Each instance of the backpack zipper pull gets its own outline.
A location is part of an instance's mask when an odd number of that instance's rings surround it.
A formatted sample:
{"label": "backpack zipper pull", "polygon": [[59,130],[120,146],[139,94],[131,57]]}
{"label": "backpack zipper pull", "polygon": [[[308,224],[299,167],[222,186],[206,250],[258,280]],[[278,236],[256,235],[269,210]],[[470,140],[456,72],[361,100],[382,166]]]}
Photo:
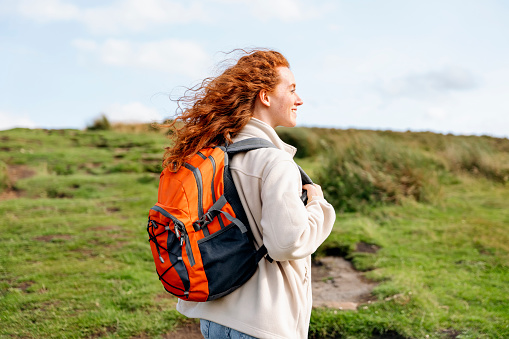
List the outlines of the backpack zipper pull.
{"label": "backpack zipper pull", "polygon": [[181,247],[183,246],[184,238],[179,230],[179,226],[176,226],[179,224],[174,224],[174,226],[175,234],[180,241],[180,245]]}
{"label": "backpack zipper pull", "polygon": [[180,233],[178,229],[177,224],[174,224],[174,231],[177,238],[180,239],[181,237],[180,238]]}
{"label": "backpack zipper pull", "polygon": [[155,243],[156,247],[159,257],[160,262],[163,263],[164,263],[164,258],[163,260],[162,256],[160,252],[159,245],[157,242],[157,240]]}

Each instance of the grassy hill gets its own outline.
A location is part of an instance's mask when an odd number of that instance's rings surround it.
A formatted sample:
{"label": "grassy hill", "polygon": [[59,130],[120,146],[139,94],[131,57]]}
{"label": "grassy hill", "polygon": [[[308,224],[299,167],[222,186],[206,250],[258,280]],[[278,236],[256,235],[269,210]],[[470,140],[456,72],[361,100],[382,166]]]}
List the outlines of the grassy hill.
{"label": "grassy hill", "polygon": [[[455,136],[424,133],[297,128],[278,130],[283,139],[299,147],[297,160],[325,190],[327,197],[336,207],[338,214],[333,233],[315,255],[343,255],[371,279],[379,281],[372,300],[353,312],[319,308],[313,311],[310,332],[311,338],[509,338],[509,140],[489,137]],[[164,132],[140,126],[121,125],[105,131],[12,129],[0,133],[0,337],[153,337],[170,333],[187,321],[174,310],[175,300],[164,291],[156,277],[146,235],[146,216],[156,197],[160,158],[167,142]],[[379,250],[374,253],[359,250],[359,244],[368,244]]]}

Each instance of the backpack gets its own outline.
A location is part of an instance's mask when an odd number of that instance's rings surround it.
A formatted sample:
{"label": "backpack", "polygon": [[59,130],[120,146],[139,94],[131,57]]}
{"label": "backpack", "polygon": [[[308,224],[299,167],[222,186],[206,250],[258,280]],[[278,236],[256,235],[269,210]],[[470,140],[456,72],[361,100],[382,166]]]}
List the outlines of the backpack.
{"label": "backpack", "polygon": [[[264,245],[257,250],[254,245],[253,236],[229,169],[229,163],[234,155],[239,153],[262,148],[275,147],[271,142],[259,138],[250,138],[229,145],[203,148],[176,172],[172,172],[165,168],[160,175],[158,201],[149,211],[147,230],[158,277],[167,291],[184,300],[202,302],[216,299],[230,293],[245,283],[255,272],[261,259],[267,255],[267,259],[272,262]],[[303,183],[313,183],[299,166]],[[302,200],[306,203],[305,191]]]}

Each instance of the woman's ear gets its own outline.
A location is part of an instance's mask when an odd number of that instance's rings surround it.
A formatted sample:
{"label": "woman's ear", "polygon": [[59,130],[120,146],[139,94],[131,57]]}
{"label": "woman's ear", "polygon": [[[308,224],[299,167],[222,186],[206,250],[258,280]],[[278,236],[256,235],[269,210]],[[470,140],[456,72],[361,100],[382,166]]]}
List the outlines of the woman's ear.
{"label": "woman's ear", "polygon": [[270,106],[270,100],[269,95],[267,90],[263,89],[259,92],[258,96],[262,104],[268,107]]}

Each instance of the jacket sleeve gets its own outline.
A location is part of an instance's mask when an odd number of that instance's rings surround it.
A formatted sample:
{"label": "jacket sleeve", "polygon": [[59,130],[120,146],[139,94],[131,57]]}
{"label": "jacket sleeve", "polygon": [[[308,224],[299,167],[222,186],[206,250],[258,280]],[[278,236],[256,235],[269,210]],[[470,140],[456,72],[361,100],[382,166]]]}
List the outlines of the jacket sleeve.
{"label": "jacket sleeve", "polygon": [[323,198],[314,198],[306,207],[299,198],[302,191],[302,184],[298,168],[293,160],[283,160],[276,163],[264,173],[261,192],[262,210],[261,226],[263,230],[263,241],[271,257],[277,261],[293,260],[304,258],[315,252],[331,232],[335,219],[335,212],[332,206]]}

